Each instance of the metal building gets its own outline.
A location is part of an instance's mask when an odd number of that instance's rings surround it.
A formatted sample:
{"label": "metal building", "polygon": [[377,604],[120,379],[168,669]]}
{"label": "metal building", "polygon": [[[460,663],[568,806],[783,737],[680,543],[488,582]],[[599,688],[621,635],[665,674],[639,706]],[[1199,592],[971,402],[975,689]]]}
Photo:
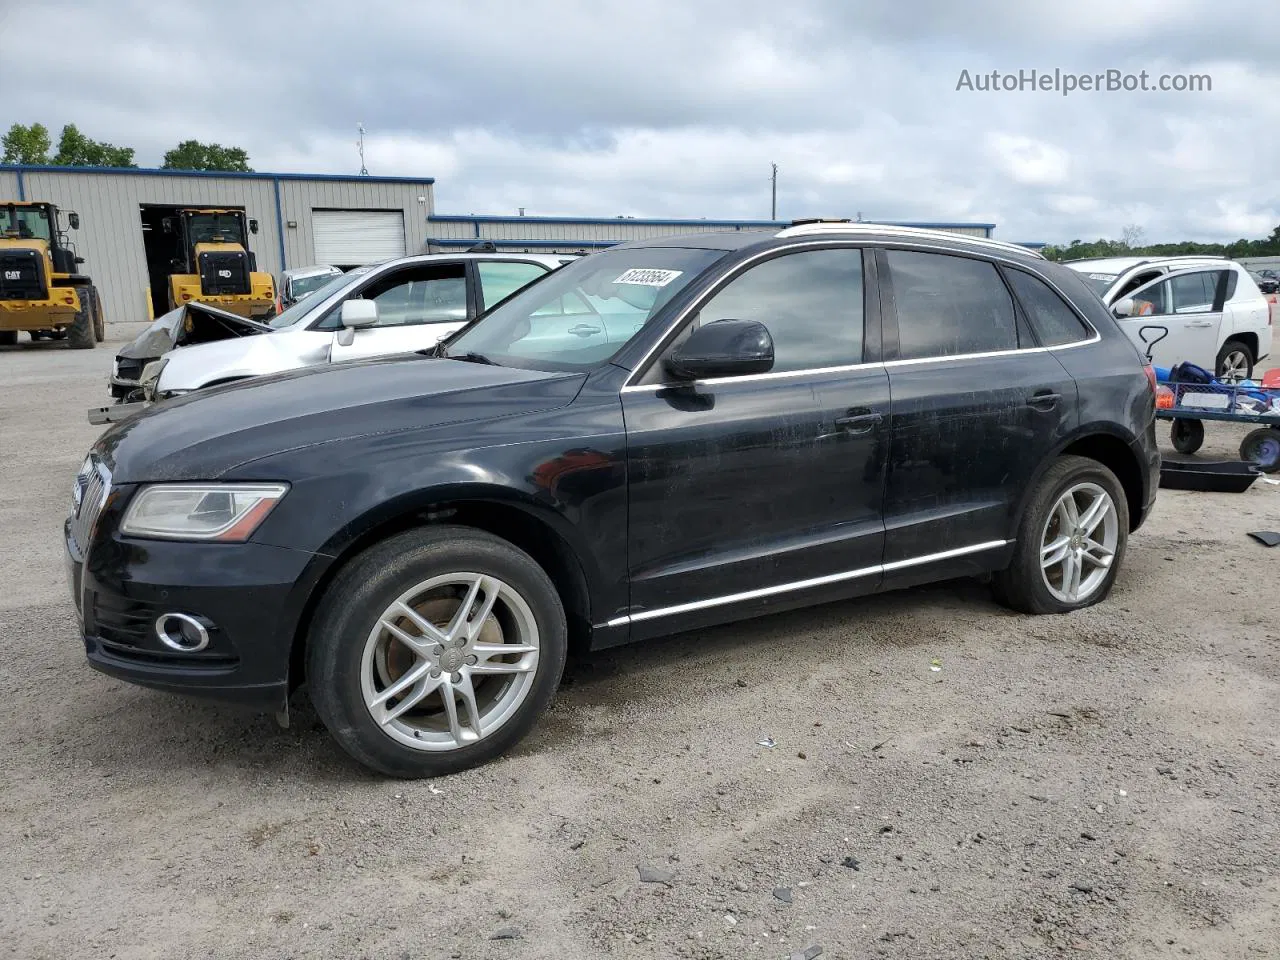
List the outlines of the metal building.
{"label": "metal building", "polygon": [[[624,241],[677,235],[686,233],[746,230],[775,230],[790,226],[790,221],[739,221],[696,219],[581,218],[529,216],[432,215],[428,217],[428,247],[434,251],[456,250],[487,241],[503,252],[580,252],[608,246]],[[983,237],[991,237],[996,225],[987,223],[876,221],[881,223],[935,229]]]}
{"label": "metal building", "polygon": [[67,232],[100,292],[108,325],[108,337],[131,336],[157,312],[163,312],[163,301],[155,295],[155,276],[148,271],[148,232],[154,230],[160,213],[182,207],[240,208],[259,228],[248,240],[259,270],[277,276],[282,269],[317,263],[352,266],[425,249],[427,218],[433,209],[433,179],[264,173],[212,173],[165,170],[0,165],[0,199],[43,200],[80,215],[80,229]]}

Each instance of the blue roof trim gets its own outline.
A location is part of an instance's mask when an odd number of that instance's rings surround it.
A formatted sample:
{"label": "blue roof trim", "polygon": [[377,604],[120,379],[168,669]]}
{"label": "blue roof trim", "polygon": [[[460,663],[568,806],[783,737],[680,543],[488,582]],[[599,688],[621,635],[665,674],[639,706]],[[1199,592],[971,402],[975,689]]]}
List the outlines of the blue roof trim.
{"label": "blue roof trim", "polygon": [[[624,224],[658,226],[706,226],[756,228],[785,228],[792,225],[792,221],[754,220],[719,220],[688,218],[684,219],[655,219],[622,217],[608,218],[523,216],[469,215],[433,214],[427,217],[428,222],[455,223],[504,223],[523,222],[553,224],[615,225]],[[973,228],[994,229],[997,224],[982,222],[869,221],[862,222],[873,224],[925,228]]]}
{"label": "blue roof trim", "polygon": [[491,243],[496,247],[531,247],[599,248],[608,247],[627,241],[621,240],[574,240],[570,239],[558,240],[539,239],[527,240],[499,239],[470,237],[466,238],[427,238],[426,244],[447,247],[471,247],[478,244]]}
{"label": "blue roof trim", "polygon": [[249,172],[195,171],[153,168],[89,167],[46,165],[0,164],[0,172],[14,171],[18,173],[61,173],[112,174],[264,180],[329,181],[416,184],[435,184],[435,179],[429,176],[420,178],[324,174]]}
{"label": "blue roof trim", "polygon": [[453,215],[433,215],[428,216],[428,222],[474,223],[523,222],[550,224],[570,224],[615,225],[619,224],[684,226],[689,225],[747,227],[786,227],[790,222],[774,221],[684,219],[602,218],[553,217],[537,216]]}
{"label": "blue roof trim", "polygon": [[1038,241],[1014,241],[1017,245],[1036,250],[1042,249],[1048,245],[1048,242]]}

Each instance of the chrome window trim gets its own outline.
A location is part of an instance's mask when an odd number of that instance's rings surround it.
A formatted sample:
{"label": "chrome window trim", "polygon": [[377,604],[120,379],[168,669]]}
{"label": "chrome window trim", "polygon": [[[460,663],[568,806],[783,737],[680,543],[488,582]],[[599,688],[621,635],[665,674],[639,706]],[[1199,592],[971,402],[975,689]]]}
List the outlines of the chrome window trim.
{"label": "chrome window trim", "polygon": [[717,607],[845,581],[964,556],[1008,546],[1014,542],[1010,540],[995,540],[918,557],[797,581],[645,611],[612,619],[603,626],[611,628],[663,617]]}
{"label": "chrome window trim", "polygon": [[[972,256],[977,253],[983,259],[1023,270],[1045,283],[1066,303],[1091,332],[1092,336],[1080,341],[1053,347],[1029,347],[1012,350],[882,362],[884,366],[912,363],[967,360],[1009,354],[1054,351],[1100,342],[1102,338],[1098,330],[1074,305],[1071,299],[1048,277],[1035,270],[1033,265],[1002,256],[998,249],[976,251],[958,250],[941,243],[927,243],[924,238],[905,237],[898,239],[845,238],[834,236],[786,246],[768,248],[739,263],[703,296],[683,309],[658,337],[655,345],[646,352],[628,375],[620,393],[648,392],[671,387],[676,384],[639,384],[634,381],[642,377],[667,338],[730,282],[759,261],[778,255],[810,249],[849,247],[857,249],[880,248],[918,250],[946,255]],[[701,384],[744,381],[763,378],[825,373],[870,368],[881,363],[867,363],[726,378],[693,382]]]}
{"label": "chrome window trim", "polygon": [[882,368],[884,364],[880,362],[872,362],[797,370],[721,377],[709,380],[683,381],[676,384],[669,383],[625,386],[621,389],[621,393],[645,393],[689,385],[701,385],[705,386],[808,377]]}

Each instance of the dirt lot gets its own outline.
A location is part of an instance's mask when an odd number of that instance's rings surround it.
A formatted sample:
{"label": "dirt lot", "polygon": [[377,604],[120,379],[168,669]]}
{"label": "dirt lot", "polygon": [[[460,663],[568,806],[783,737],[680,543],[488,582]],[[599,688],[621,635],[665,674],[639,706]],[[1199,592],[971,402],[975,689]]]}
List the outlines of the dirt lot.
{"label": "dirt lot", "polygon": [[[962,582],[763,619],[601,656],[573,666],[552,712],[516,754],[485,768],[434,782],[384,782],[357,769],[330,743],[302,694],[287,732],[268,719],[129,687],[86,667],[62,575],[60,531],[72,477],[95,433],[83,411],[103,398],[110,345],[94,350],[0,348],[0,685],[0,955],[26,958],[327,957],[410,958],[789,957],[820,945],[826,957],[1275,957],[1280,951],[1280,555],[1245,538],[1245,530],[1280,529],[1280,487],[1260,482],[1242,496],[1162,492],[1156,515],[1134,540],[1111,601],[1069,617],[1029,619],[997,608],[980,585]],[[1209,452],[1231,457],[1243,431],[1211,426]],[[661,871],[666,882],[640,882],[639,866]]]}

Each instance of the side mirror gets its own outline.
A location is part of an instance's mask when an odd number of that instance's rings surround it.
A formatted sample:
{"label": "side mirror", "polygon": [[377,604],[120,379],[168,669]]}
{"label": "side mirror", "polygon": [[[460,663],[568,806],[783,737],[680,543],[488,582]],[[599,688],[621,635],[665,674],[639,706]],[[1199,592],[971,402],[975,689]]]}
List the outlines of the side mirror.
{"label": "side mirror", "polygon": [[340,312],[342,327],[349,329],[358,329],[375,325],[378,319],[378,310],[376,302],[372,300],[350,299],[343,302]]}
{"label": "side mirror", "polygon": [[1135,303],[1134,299],[1130,297],[1126,297],[1113,304],[1112,309],[1113,315],[1119,318],[1127,318],[1135,315]]}
{"label": "side mirror", "polygon": [[682,380],[695,380],[717,377],[764,373],[770,370],[774,363],[774,345],[768,330],[763,324],[755,321],[725,319],[699,327],[666,358],[666,369],[671,375]]}
{"label": "side mirror", "polygon": [[78,213],[74,212],[69,212],[68,217],[68,223],[71,230],[78,230],[80,225],[80,219]]}
{"label": "side mirror", "polygon": [[249,219],[249,227],[250,233],[256,235],[259,231],[259,224],[257,219]]}

